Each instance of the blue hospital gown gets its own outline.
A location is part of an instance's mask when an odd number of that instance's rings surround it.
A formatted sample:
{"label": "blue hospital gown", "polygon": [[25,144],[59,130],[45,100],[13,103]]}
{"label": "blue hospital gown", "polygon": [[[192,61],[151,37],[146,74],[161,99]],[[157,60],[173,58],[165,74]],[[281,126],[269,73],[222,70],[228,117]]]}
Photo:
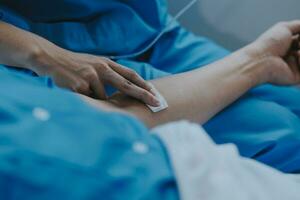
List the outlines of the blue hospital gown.
{"label": "blue hospital gown", "polygon": [[86,104],[71,92],[60,89],[54,85],[49,78],[35,77],[6,69],[0,64],[0,200],[97,200],[101,199],[108,200],[121,200],[125,199],[136,200],[151,200],[155,199],[177,200],[179,196],[177,190],[175,179],[164,148],[159,139],[155,136],[149,133],[148,129],[140,122],[134,118],[119,114],[100,111]]}
{"label": "blue hospital gown", "polygon": [[[55,0],[48,1],[29,0],[2,0],[1,10],[3,15],[1,19],[17,26],[40,35],[62,47],[77,52],[83,52],[98,55],[122,55],[138,51],[151,41],[157,34],[171,19],[167,9],[167,4],[165,0]],[[253,158],[285,172],[298,172],[300,168],[300,122],[299,118],[300,110],[300,90],[292,87],[281,87],[265,85],[252,90],[207,123],[205,128],[213,139],[218,143],[224,143],[231,142],[237,145],[242,155]],[[118,60],[116,61],[135,70],[146,79],[153,79],[197,68],[222,58],[231,53],[206,38],[195,35],[181,27],[178,23],[174,23],[167,33],[163,36],[151,50],[137,58]]]}

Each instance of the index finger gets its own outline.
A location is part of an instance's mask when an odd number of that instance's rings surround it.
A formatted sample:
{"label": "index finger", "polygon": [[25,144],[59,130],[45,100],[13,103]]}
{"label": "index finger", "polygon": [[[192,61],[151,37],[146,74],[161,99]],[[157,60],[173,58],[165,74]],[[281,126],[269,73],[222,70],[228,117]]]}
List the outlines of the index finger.
{"label": "index finger", "polygon": [[90,87],[92,88],[93,92],[96,97],[96,98],[104,100],[108,99],[107,98],[107,97],[103,83],[100,79],[100,78],[92,80],[91,79]]}
{"label": "index finger", "polygon": [[115,63],[111,63],[111,68],[116,72],[127,79],[128,80],[129,80],[137,86],[138,86],[150,92],[151,92],[152,87],[148,84],[146,80],[145,80],[138,74],[133,70],[119,64],[114,62]]}
{"label": "index finger", "polygon": [[108,83],[119,90],[123,93],[130,96],[138,99],[149,105],[154,106],[159,106],[159,102],[157,98],[153,94],[148,91],[137,86],[133,83],[132,83],[128,80],[127,80],[115,71],[111,70],[110,74],[108,75],[109,74],[104,75],[103,79]]}

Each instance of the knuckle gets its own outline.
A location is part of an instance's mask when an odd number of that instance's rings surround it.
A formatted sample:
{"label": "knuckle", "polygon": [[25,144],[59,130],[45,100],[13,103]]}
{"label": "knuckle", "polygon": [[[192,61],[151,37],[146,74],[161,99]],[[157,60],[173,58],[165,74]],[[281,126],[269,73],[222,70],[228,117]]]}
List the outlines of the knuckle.
{"label": "knuckle", "polygon": [[141,91],[140,94],[140,98],[142,99],[146,99],[150,98],[150,94],[149,96],[148,92],[144,91]]}
{"label": "knuckle", "polygon": [[90,70],[86,71],[84,75],[83,75],[85,80],[91,80],[92,81],[98,79],[97,72],[94,70]]}
{"label": "knuckle", "polygon": [[122,82],[121,86],[122,90],[127,91],[131,89],[131,82],[127,81],[123,81],[125,82]]}
{"label": "knuckle", "polygon": [[74,85],[73,83],[72,90],[79,93],[87,93],[89,90],[89,86],[86,82],[82,81],[77,81]]}
{"label": "knuckle", "polygon": [[140,76],[137,74],[138,73],[133,70],[130,69],[128,70],[129,78],[134,79],[136,79]]}
{"label": "knuckle", "polygon": [[99,66],[101,70],[103,73],[107,73],[111,71],[111,67],[110,69],[109,65],[102,63],[100,64],[99,65]]}
{"label": "knuckle", "polygon": [[101,79],[105,80],[106,81],[113,81],[115,78],[115,74],[112,70],[108,70],[106,71],[102,71],[101,74],[102,74]]}
{"label": "knuckle", "polygon": [[110,59],[106,57],[101,57],[101,60],[105,62],[111,62],[111,59]]}

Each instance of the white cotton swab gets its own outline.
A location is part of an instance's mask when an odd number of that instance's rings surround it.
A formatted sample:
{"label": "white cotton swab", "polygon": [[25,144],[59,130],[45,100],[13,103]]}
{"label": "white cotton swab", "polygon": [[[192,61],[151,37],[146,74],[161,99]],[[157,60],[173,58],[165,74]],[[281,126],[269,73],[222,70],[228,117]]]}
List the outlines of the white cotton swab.
{"label": "white cotton swab", "polygon": [[155,96],[156,96],[160,103],[160,106],[156,107],[155,107],[148,105],[146,105],[150,108],[152,112],[157,113],[155,112],[159,112],[166,109],[167,107],[168,109],[168,104],[164,97],[163,97],[155,87],[153,84],[149,83],[149,84],[152,88],[152,90]]}

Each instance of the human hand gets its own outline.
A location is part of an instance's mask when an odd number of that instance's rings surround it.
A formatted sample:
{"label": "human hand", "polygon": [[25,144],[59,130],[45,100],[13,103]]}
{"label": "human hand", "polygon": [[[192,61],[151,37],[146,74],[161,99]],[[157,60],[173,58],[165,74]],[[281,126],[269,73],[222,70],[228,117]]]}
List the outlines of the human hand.
{"label": "human hand", "polygon": [[159,106],[159,102],[151,91],[151,86],[141,77],[134,71],[107,58],[86,54],[76,53],[55,47],[51,47],[34,57],[35,62],[33,70],[40,75],[46,75],[51,77],[58,86],[70,89],[75,92],[89,96],[93,96],[100,99],[108,99],[104,88],[104,84],[108,84],[114,87],[123,93],[142,101],[147,104],[154,106]]}
{"label": "human hand", "polygon": [[251,55],[255,58],[263,59],[267,66],[268,70],[266,70],[267,74],[267,82],[278,85],[296,85],[300,83],[299,63],[300,59],[299,39],[300,27],[300,20],[294,20],[296,21],[284,22],[278,23],[263,34],[254,42],[247,47]]}

